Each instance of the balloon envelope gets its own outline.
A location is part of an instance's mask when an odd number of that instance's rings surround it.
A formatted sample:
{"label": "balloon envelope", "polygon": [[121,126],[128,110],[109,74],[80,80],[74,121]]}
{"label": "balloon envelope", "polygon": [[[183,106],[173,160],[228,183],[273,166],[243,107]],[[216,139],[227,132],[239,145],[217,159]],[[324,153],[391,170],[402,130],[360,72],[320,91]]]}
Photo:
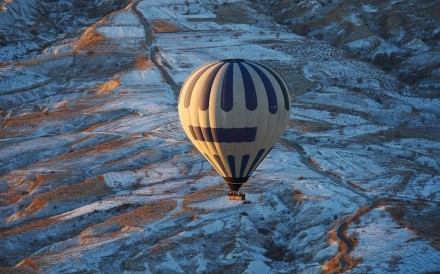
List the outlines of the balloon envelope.
{"label": "balloon envelope", "polygon": [[200,151],[227,183],[231,190],[237,191],[243,183],[247,181],[249,177],[275,144],[283,133],[288,121],[290,113],[290,98],[287,86],[281,76],[270,67],[256,62],[240,59],[229,59],[206,64],[196,69],[186,80],[181,89],[178,102],[178,112],[183,129],[196,148]]}

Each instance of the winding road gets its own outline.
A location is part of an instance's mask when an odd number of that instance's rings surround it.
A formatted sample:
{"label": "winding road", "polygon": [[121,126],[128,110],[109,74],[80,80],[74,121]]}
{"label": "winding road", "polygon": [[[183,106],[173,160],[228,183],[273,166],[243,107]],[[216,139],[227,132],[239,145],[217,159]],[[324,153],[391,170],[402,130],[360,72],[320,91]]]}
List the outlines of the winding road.
{"label": "winding road", "polygon": [[158,68],[165,82],[170,86],[174,93],[177,99],[179,93],[180,87],[172,78],[165,69],[162,65],[157,59],[157,53],[155,48],[153,45],[153,33],[151,25],[149,21],[145,17],[143,13],[138,9],[138,5],[141,1],[135,1],[133,4],[131,9],[137,17],[142,25],[144,29],[146,42],[147,47],[149,47],[149,58],[152,63]]}

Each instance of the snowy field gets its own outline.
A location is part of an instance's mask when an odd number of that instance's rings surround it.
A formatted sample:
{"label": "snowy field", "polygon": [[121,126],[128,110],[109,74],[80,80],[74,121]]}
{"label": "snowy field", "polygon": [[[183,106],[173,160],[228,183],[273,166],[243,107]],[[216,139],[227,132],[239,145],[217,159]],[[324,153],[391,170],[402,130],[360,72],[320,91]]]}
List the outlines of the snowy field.
{"label": "snowy field", "polygon": [[[361,218],[359,224],[354,225],[347,232],[351,234],[358,233],[360,240],[359,245],[351,254],[351,256],[362,258],[362,263],[350,272],[356,273],[364,271],[369,268],[371,273],[381,273],[389,271],[403,273],[418,273],[422,268],[424,272],[434,272],[438,271],[438,262],[440,259],[440,254],[438,250],[427,244],[425,240],[414,236],[414,234],[406,229],[396,226],[389,214],[382,206],[373,210]],[[406,248],[409,244],[412,248]],[[383,258],[388,258],[388,260],[383,260]],[[371,245],[372,241],[376,244]]]}
{"label": "snowy field", "polygon": [[[432,229],[440,225],[437,211],[440,204],[440,99],[421,96],[416,87],[402,83],[398,78],[366,62],[350,58],[343,51],[325,42],[298,35],[255,8],[250,1],[202,0],[194,1],[158,0],[141,0],[114,9],[98,19],[83,18],[84,28],[78,33],[51,39],[41,52],[27,51],[41,46],[39,38],[21,46],[3,48],[0,74],[0,272],[97,273],[318,273],[326,272],[377,273],[392,271],[403,273],[440,272],[440,235]],[[277,69],[289,84],[292,110],[287,131],[241,190],[246,194],[246,203],[227,200],[227,186],[184,135],[177,115],[177,98],[181,84],[194,69],[205,63],[224,58],[243,58],[263,62]],[[0,15],[13,23],[19,22],[18,1],[13,0]],[[318,8],[321,1],[301,1],[301,7]],[[356,216],[360,221],[350,223],[341,231],[342,223]],[[376,7],[364,4],[363,12],[377,12]],[[28,23],[33,24],[36,17],[28,10]],[[360,19],[352,14],[351,20],[355,23]],[[16,61],[7,56],[20,55]]]}

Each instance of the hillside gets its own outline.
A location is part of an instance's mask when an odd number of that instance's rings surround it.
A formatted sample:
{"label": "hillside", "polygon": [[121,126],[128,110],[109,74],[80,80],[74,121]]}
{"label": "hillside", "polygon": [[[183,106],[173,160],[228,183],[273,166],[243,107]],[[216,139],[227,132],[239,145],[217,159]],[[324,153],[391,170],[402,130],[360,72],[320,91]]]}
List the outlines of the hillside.
{"label": "hillside", "polygon": [[[436,1],[411,2],[413,10],[398,1],[305,1],[141,0],[132,2],[116,1],[61,1],[56,5],[50,0],[4,0],[0,18],[0,215],[0,272],[91,273],[327,273],[349,271],[353,273],[396,271],[404,273],[422,273],[440,271],[440,215],[440,158],[439,33]],[[211,61],[226,58],[244,58],[262,62],[275,68],[288,83],[292,99],[290,120],[285,134],[241,190],[246,194],[247,203],[226,200],[227,186],[189,141],[180,126],[177,111],[177,97],[183,81],[196,67]]]}

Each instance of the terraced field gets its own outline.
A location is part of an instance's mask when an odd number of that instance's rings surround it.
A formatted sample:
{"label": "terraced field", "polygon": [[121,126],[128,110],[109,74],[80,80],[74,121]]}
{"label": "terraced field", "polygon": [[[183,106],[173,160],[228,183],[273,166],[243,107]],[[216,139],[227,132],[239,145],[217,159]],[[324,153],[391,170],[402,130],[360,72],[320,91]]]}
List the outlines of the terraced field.
{"label": "terraced field", "polygon": [[[402,270],[413,273],[440,271],[439,237],[434,231],[440,224],[434,213],[439,206],[440,160],[440,99],[423,81],[411,84],[401,79],[400,74],[384,70],[338,44],[302,32],[285,22],[288,13],[278,14],[268,0],[265,13],[263,1],[158,1],[140,0],[121,6],[107,2],[113,9],[92,13],[73,24],[81,29],[74,32],[62,23],[50,33],[68,33],[42,41],[40,37],[21,47],[17,39],[1,51],[0,92],[0,272],[56,272],[231,273],[313,273],[343,271],[380,273],[391,269],[390,261],[393,257]],[[292,96],[290,121],[285,134],[242,189],[246,194],[246,203],[227,201],[227,186],[191,144],[180,127],[177,111],[177,98],[181,84],[195,68],[207,62],[225,58],[245,58],[265,63],[277,69],[287,82]],[[329,8],[323,1],[302,1],[289,7],[319,14]],[[361,5],[347,5],[345,10],[338,8],[339,15],[360,16],[359,11],[376,12],[371,1]],[[17,14],[18,1],[4,3],[8,9],[0,14],[8,23],[24,22]],[[63,10],[50,13],[52,17],[61,13],[68,23],[72,15]],[[37,18],[31,4],[27,20],[34,24]],[[41,11],[49,12],[46,1],[34,1]],[[377,243],[385,252],[386,256],[378,256]],[[6,37],[15,37],[9,28]]]}

